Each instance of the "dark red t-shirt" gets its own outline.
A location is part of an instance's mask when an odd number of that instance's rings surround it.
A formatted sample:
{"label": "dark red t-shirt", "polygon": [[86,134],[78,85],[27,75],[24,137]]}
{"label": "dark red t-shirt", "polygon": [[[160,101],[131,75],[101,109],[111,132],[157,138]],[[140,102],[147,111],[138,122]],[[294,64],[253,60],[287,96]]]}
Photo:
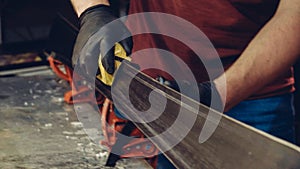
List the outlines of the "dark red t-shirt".
{"label": "dark red t-shirt", "polygon": [[[280,0],[131,0],[129,13],[134,14],[144,12],[159,12],[174,15],[184,19],[199,28],[208,38],[211,41],[219,56],[225,69],[227,69],[240,55],[249,43],[257,33],[274,14]],[[206,81],[208,78],[206,70],[198,56],[192,49],[179,39],[163,35],[149,34],[134,35],[134,47],[133,52],[137,52],[144,49],[155,48],[167,50],[181,58],[191,69],[198,82]],[[271,83],[263,89],[251,97],[254,98],[286,93],[294,91],[294,81],[292,69],[285,73],[275,81]],[[143,53],[133,54],[133,60],[142,66],[151,67],[149,64],[158,67],[172,67],[169,69],[178,69],[178,72],[186,73],[186,68],[180,66],[176,67],[176,62],[171,62],[160,58],[158,52],[154,51],[148,53]],[[152,17],[136,21],[131,19],[127,23],[131,31],[135,31],[151,29],[157,29],[165,32],[164,27],[156,25],[164,25],[165,20],[160,17]],[[176,25],[176,21],[170,19],[169,23],[173,25],[172,30],[177,30],[179,37],[184,37],[184,39],[188,39],[191,44],[199,46],[198,49],[204,51],[208,49],[207,45],[201,43],[202,41],[194,35],[189,24],[180,24]],[[168,79],[172,78],[167,73],[153,69],[149,69],[144,71],[152,77],[162,76]],[[202,56],[212,63],[216,60],[216,55],[207,54],[207,56]],[[148,56],[140,57],[144,54]]]}

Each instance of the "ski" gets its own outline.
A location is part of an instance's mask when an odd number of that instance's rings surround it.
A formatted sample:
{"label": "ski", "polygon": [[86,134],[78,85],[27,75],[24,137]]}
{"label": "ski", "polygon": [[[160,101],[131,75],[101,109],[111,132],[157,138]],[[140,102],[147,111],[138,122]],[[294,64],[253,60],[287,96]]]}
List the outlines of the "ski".
{"label": "ski", "polygon": [[[264,169],[268,168],[277,169],[285,169],[300,168],[300,148],[292,144],[263,132],[220,113],[212,110],[205,106],[192,100],[176,91],[162,85],[148,76],[142,73],[128,63],[124,61],[115,76],[115,80],[112,87],[112,95],[106,96],[114,96],[112,99],[119,110],[127,115],[130,119],[141,120],[134,123],[167,157],[177,168],[237,169],[246,168]],[[205,123],[214,123],[219,115],[221,117],[216,129],[208,139],[202,143],[198,140],[204,127]],[[155,111],[161,111],[161,107],[165,107],[163,113],[156,119],[150,122],[145,122],[145,119],[151,118],[151,113],[155,114]],[[155,98],[159,99],[163,97],[167,98],[165,103],[155,102]],[[151,105],[149,98],[150,92],[154,92],[152,102],[157,105]],[[96,87],[100,92],[104,85],[97,85],[102,83],[98,81]],[[184,138],[175,145],[172,145],[176,139],[180,137]],[[187,133],[181,133],[187,131],[187,127],[192,125],[188,123],[194,123]],[[170,129],[175,123],[178,124],[176,129]],[[213,114],[208,118],[208,111]],[[129,99],[129,104],[133,104],[133,106],[128,106],[128,97]],[[168,131],[167,135],[163,135],[164,131]],[[183,116],[177,112],[185,113]],[[151,112],[145,112],[150,108]]]}

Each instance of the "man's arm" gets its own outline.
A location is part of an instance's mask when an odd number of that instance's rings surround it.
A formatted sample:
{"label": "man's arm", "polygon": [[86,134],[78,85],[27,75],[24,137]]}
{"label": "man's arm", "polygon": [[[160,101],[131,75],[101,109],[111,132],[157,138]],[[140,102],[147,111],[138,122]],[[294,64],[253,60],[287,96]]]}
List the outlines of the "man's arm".
{"label": "man's arm", "polygon": [[80,16],[82,12],[89,8],[90,7],[101,4],[106,5],[110,6],[109,5],[109,0],[71,0],[71,4],[72,3],[75,10],[78,16]]}
{"label": "man's arm", "polygon": [[[222,97],[222,99],[225,103],[225,112],[260,89],[269,83],[273,81],[284,72],[286,72],[293,64],[300,55],[300,4],[298,0],[282,0],[280,3],[276,13],[270,21],[265,25],[251,42],[236,62],[221,76],[214,81],[218,90]],[[226,77],[226,87],[222,83],[223,77]],[[227,93],[225,98],[225,92],[225,88]]]}

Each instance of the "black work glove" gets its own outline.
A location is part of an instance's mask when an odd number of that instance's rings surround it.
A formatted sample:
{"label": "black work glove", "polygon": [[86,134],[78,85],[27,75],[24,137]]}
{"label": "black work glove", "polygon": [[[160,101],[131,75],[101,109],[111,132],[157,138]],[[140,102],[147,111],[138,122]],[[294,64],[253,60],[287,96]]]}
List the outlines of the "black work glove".
{"label": "black work glove", "polygon": [[215,86],[215,83],[211,81],[205,81],[207,82],[199,83],[197,85],[198,89],[200,98],[194,98],[192,97],[196,96],[193,92],[197,91],[192,86],[188,86],[188,90],[187,93],[182,93],[184,94],[203,104],[207,106],[220,112],[223,112],[224,108],[221,98],[221,97]]}
{"label": "black work glove", "polygon": [[[161,77],[160,77],[155,80],[158,80],[160,83],[170,87],[195,100],[200,102],[201,103],[218,111],[223,112],[224,108],[221,97],[218,91],[215,86],[215,83],[211,81],[207,81],[202,83],[198,83],[197,86],[192,86],[187,82],[180,82],[178,83],[174,81],[166,81]],[[194,92],[196,91],[195,87],[198,87],[199,93],[199,95],[196,95]],[[180,91],[179,85],[180,86],[186,90],[184,91]],[[193,97],[200,96],[200,98],[195,98]]]}
{"label": "black work glove", "polygon": [[[128,57],[131,53],[133,44],[130,32],[125,25],[114,16],[111,7],[104,5],[96,5],[84,11],[79,18],[80,22],[80,29],[75,45],[73,52],[72,61],[73,67],[78,64],[80,70],[90,76],[95,76],[98,65],[98,60],[101,52],[101,59],[103,66],[108,73],[111,74],[113,73],[115,68],[114,59],[114,43],[119,42],[126,52]],[[113,24],[109,24],[110,26],[106,25],[111,22],[114,21]]]}
{"label": "black work glove", "polygon": [[211,81],[206,81],[208,82],[205,82],[198,84],[198,87],[200,95],[200,102],[205,105],[214,109],[222,112],[224,108],[223,105],[221,97],[218,91],[215,86],[215,83]]}

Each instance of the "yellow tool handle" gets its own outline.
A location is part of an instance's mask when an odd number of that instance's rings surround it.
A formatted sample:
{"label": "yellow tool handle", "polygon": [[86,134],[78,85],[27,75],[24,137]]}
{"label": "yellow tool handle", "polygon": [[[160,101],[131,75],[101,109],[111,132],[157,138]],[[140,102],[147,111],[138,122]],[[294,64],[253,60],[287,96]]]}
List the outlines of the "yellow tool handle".
{"label": "yellow tool handle", "polygon": [[[131,58],[126,55],[126,52],[122,46],[118,43],[115,44],[115,49],[114,53],[116,58],[115,59],[115,73],[121,64],[122,60],[127,59],[125,60],[131,61]],[[106,85],[111,86],[114,79],[114,76],[106,72],[106,71],[102,64],[100,57],[99,58],[98,63],[100,71],[100,74],[96,77]]]}

